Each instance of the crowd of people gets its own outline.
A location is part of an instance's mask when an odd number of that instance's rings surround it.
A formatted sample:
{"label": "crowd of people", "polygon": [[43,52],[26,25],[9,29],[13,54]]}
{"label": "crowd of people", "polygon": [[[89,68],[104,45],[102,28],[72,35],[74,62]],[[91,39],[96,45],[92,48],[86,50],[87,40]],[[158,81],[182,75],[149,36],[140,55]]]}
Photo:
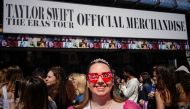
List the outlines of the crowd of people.
{"label": "crowd of people", "polygon": [[181,66],[178,68],[176,68],[164,65],[157,65],[152,68],[151,72],[143,72],[136,76],[137,73],[133,67],[129,65],[124,66],[120,73],[113,69],[111,65],[106,60],[98,58],[89,63],[86,73],[74,72],[68,75],[61,66],[54,66],[49,69],[47,73],[43,68],[35,68],[32,74],[25,77],[23,75],[22,69],[16,65],[7,67],[0,70],[0,109],[190,109],[190,74],[189,70],[187,66]]}

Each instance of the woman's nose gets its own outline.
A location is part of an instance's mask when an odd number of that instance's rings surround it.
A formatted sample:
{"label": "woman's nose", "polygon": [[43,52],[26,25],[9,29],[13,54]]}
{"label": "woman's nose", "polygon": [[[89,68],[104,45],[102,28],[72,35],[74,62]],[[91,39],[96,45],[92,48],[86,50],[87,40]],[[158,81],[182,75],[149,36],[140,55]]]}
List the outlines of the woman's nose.
{"label": "woman's nose", "polygon": [[45,81],[48,81],[48,78],[45,78]]}
{"label": "woman's nose", "polygon": [[97,82],[104,82],[101,76],[99,76]]}

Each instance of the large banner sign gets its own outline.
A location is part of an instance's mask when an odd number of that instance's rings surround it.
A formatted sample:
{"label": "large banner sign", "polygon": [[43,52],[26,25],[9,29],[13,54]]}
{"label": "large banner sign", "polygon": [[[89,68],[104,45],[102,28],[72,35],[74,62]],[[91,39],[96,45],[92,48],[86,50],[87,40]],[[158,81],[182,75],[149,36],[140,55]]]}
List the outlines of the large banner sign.
{"label": "large banner sign", "polygon": [[185,16],[186,15],[180,14],[157,12],[143,11],[127,9],[116,8],[104,7],[87,5],[64,3],[55,2],[32,0],[4,0],[3,33],[11,33],[34,34],[59,35],[70,35],[85,36],[116,37],[139,38],[164,39],[178,39],[187,40],[187,32]]}

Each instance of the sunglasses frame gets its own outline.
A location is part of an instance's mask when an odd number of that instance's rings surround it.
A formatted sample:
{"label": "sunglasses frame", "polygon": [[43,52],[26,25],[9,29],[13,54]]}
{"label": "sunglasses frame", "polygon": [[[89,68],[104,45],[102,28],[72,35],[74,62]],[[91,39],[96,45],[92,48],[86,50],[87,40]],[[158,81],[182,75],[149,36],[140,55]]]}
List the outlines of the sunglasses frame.
{"label": "sunglasses frame", "polygon": [[[102,72],[101,74],[95,73],[88,73],[88,77],[87,80],[91,83],[95,83],[93,84],[97,83],[97,82],[100,76],[102,80],[106,83],[110,81],[112,78],[113,80],[113,76],[112,72]],[[102,77],[103,74],[108,74],[108,77]],[[93,80],[92,77],[89,76],[96,76]]]}

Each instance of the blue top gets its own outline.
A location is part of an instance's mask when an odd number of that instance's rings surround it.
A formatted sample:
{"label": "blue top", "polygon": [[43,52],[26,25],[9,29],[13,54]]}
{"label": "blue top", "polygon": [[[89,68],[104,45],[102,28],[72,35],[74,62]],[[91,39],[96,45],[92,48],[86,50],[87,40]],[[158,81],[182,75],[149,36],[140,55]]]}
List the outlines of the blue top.
{"label": "blue top", "polygon": [[84,96],[85,95],[81,94],[77,96],[75,100],[76,100],[76,104],[82,102],[84,98]]}

